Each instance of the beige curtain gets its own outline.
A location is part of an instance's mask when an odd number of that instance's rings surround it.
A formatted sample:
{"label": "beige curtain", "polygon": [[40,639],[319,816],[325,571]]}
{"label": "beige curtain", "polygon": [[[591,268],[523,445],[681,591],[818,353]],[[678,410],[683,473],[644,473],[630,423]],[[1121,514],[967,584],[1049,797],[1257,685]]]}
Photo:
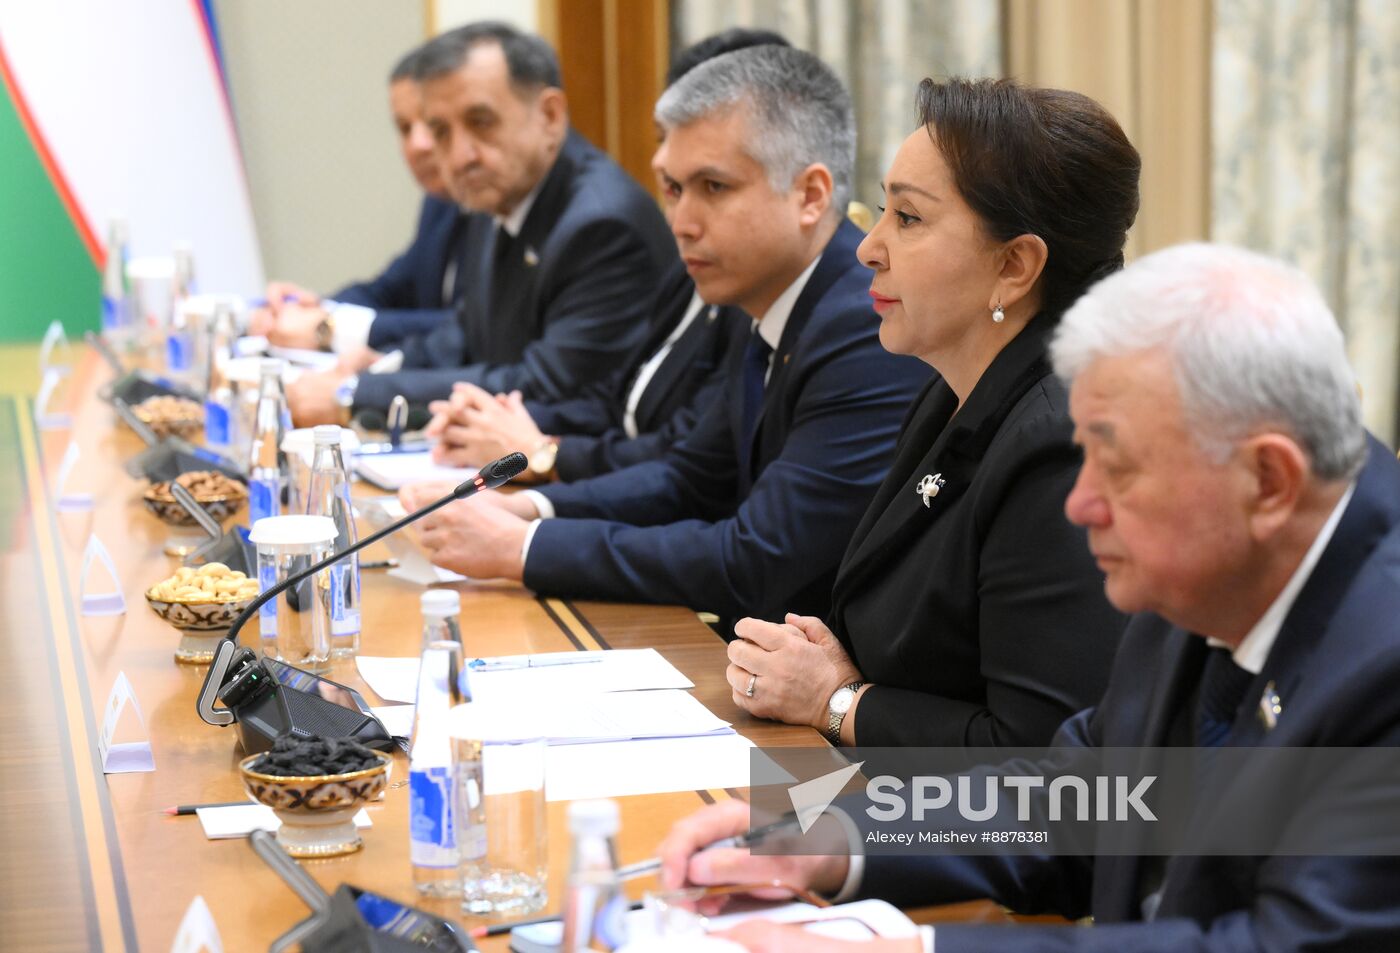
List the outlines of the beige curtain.
{"label": "beige curtain", "polygon": [[1213,237],[1287,258],[1318,281],[1347,334],[1351,357],[1361,382],[1366,423],[1387,440],[1396,436],[1400,349],[1400,69],[1400,4],[1392,0],[1216,0],[1214,39],[1213,126]]}
{"label": "beige curtain", "polygon": [[915,125],[914,92],[924,76],[996,76],[1001,74],[1001,0],[675,0],[671,14],[677,48],[733,25],[777,30],[793,43],[822,57],[841,76],[851,91],[857,115],[858,145],[855,198],[871,206],[882,204],[879,182],[899,145]]}
{"label": "beige curtain", "polygon": [[1006,0],[1007,75],[1031,84],[1076,90],[1096,99],[1115,116],[1143,157],[1141,210],[1129,241],[1128,258],[1179,242],[1206,238],[1209,220],[1209,0]]}

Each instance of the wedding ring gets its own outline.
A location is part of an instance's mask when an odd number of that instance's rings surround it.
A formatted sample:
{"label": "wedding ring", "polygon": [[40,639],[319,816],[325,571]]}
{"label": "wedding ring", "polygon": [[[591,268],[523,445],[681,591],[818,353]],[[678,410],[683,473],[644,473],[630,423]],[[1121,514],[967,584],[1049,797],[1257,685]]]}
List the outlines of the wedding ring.
{"label": "wedding ring", "polygon": [[749,698],[754,698],[756,680],[758,676],[755,674],[751,674],[747,687],[744,694]]}

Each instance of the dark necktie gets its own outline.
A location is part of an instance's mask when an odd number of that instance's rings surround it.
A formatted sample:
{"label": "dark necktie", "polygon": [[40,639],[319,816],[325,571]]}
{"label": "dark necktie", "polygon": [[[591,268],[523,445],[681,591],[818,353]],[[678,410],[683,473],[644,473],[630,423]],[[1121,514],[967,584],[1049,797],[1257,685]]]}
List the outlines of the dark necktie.
{"label": "dark necktie", "polygon": [[745,349],[742,366],[743,384],[743,432],[740,436],[741,453],[746,466],[757,419],[763,403],[766,375],[768,371],[772,349],[755,328]]}
{"label": "dark necktie", "polygon": [[1210,650],[1200,683],[1195,721],[1195,742],[1197,747],[1218,747],[1228,734],[1246,690],[1253,679],[1253,674],[1235,664],[1230,649],[1221,647]]}
{"label": "dark necktie", "polygon": [[491,296],[493,310],[502,297],[504,287],[512,278],[511,268],[515,239],[503,226],[498,226],[495,235],[491,280],[492,285]]}

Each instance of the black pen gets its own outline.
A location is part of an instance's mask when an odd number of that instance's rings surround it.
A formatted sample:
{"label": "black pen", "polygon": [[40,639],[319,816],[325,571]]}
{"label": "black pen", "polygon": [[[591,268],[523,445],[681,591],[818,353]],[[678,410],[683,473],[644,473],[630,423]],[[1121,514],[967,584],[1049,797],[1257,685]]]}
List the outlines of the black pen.
{"label": "black pen", "polygon": [[252,805],[257,803],[249,800],[244,801],[172,806],[164,809],[163,813],[172,816],[187,816],[196,814],[197,810],[203,808],[214,808]]}
{"label": "black pen", "polygon": [[396,559],[384,559],[386,560],[368,561],[362,562],[358,565],[361,570],[372,570],[397,568],[399,564]]}
{"label": "black pen", "polygon": [[[755,844],[778,832],[794,826],[798,823],[795,815],[789,814],[778,820],[739,835],[724,838],[706,845],[700,850],[747,847]],[[660,871],[663,862],[658,858],[618,867],[618,880],[625,881]]]}

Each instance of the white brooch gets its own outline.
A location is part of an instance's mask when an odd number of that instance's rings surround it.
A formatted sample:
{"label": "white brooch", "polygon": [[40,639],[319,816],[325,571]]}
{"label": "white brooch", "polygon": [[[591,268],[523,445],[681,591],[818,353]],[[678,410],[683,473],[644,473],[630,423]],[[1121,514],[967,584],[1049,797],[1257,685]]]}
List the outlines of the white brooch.
{"label": "white brooch", "polygon": [[938,494],[940,489],[946,482],[940,473],[929,475],[925,475],[916,486],[916,493],[921,496],[923,504],[927,509],[930,505],[930,500]]}
{"label": "white brooch", "polygon": [[523,258],[525,264],[529,267],[536,267],[539,263],[539,256],[533,247],[526,246]]}

